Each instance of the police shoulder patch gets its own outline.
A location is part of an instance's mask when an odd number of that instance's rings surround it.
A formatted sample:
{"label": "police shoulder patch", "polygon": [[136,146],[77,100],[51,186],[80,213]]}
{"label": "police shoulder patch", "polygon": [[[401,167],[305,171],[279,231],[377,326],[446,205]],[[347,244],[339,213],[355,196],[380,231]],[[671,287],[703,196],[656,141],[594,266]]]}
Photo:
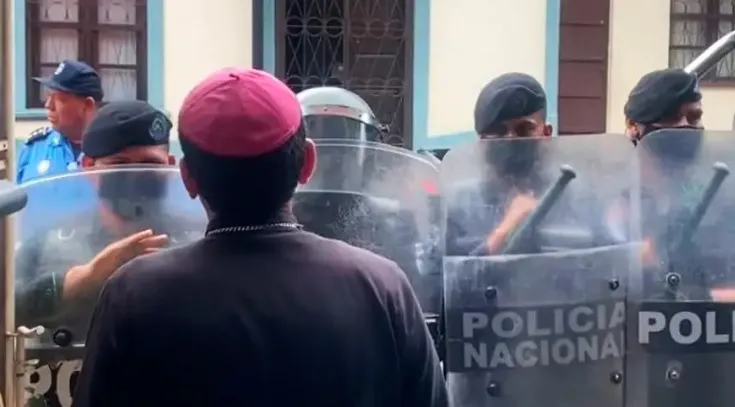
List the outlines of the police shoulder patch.
{"label": "police shoulder patch", "polygon": [[51,127],[46,126],[37,129],[30,133],[29,137],[26,141],[26,145],[32,144],[37,141],[45,139],[52,131]]}

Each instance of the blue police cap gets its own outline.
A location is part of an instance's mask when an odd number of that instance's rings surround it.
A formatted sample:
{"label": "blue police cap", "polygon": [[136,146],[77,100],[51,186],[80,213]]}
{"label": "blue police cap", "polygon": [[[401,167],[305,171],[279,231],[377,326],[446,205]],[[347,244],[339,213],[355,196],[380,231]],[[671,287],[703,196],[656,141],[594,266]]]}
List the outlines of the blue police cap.
{"label": "blue police cap", "polygon": [[65,60],[59,64],[52,76],[48,77],[35,77],[34,80],[51,89],[59,91],[66,92],[83,97],[91,97],[97,101],[101,101],[104,96],[100,77],[96,71],[90,66],[83,62],[72,60]]}

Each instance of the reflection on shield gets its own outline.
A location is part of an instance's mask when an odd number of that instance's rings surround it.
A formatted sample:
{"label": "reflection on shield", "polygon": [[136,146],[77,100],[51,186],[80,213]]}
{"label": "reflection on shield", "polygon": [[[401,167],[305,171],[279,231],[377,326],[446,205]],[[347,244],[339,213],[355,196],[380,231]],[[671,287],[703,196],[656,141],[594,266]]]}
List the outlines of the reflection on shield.
{"label": "reflection on shield", "polygon": [[[203,236],[207,221],[201,204],[191,200],[184,189],[177,169],[168,167],[149,167],[125,166],[100,170],[82,171],[45,179],[23,185],[28,195],[29,205],[18,216],[16,223],[19,240],[16,245],[15,280],[15,321],[18,326],[45,326],[45,332],[40,337],[26,340],[27,359],[40,359],[40,364],[30,370],[26,376],[32,397],[43,397],[49,405],[58,405],[56,392],[68,391],[70,383],[59,383],[59,378],[47,381],[40,380],[46,373],[55,375],[68,365],[57,361],[81,359],[83,351],[88,324],[104,279],[94,282],[88,280],[76,285],[66,278],[70,268],[87,263],[113,242],[140,231],[151,229],[157,234],[168,234],[170,246],[186,244]],[[86,191],[77,209],[68,204],[59,207],[48,192],[53,190],[68,191]]]}
{"label": "reflection on shield", "polygon": [[424,186],[427,182],[437,185],[438,173],[431,163],[419,155],[412,152],[380,144],[337,140],[317,140],[318,165],[316,172],[308,184],[299,188],[294,199],[294,213],[307,230],[329,238],[337,239],[374,252],[394,261],[406,272],[426,312],[437,313],[439,308],[440,278],[436,248],[438,235],[436,198],[431,196]]}
{"label": "reflection on shield", "polygon": [[356,94],[344,88],[326,86],[306,89],[297,95],[300,102],[310,138],[317,139],[341,139],[377,142],[381,140],[380,126],[373,111],[366,101]]}
{"label": "reflection on shield", "polygon": [[[443,159],[440,176],[445,254],[443,265],[447,380],[452,401],[455,405],[484,406],[622,406],[625,344],[625,302],[631,262],[638,253],[637,245],[626,242],[611,231],[606,218],[610,205],[632,188],[628,173],[619,170],[629,164],[633,147],[621,135],[594,135],[549,139],[505,139],[483,140],[453,149]],[[531,208],[511,223],[520,200]],[[501,236],[499,245],[493,243],[496,236]]]}
{"label": "reflection on shield", "polygon": [[305,117],[308,132],[308,136],[313,139],[343,139],[364,141],[377,142],[381,141],[381,133],[379,128],[361,121],[346,117],[323,114],[325,115],[311,115]]}
{"label": "reflection on shield", "polygon": [[636,230],[636,238],[646,243],[649,254],[642,259],[643,273],[634,283],[638,288],[630,298],[629,315],[634,320],[628,352],[631,367],[627,381],[628,405],[673,406],[729,406],[735,398],[735,389],[730,382],[732,368],[735,364],[735,317],[735,255],[732,246],[735,235],[735,189],[730,171],[735,167],[735,133],[692,130],[662,130],[644,136],[637,150],[638,168],[635,172],[641,187],[638,197],[632,198],[630,230]]}

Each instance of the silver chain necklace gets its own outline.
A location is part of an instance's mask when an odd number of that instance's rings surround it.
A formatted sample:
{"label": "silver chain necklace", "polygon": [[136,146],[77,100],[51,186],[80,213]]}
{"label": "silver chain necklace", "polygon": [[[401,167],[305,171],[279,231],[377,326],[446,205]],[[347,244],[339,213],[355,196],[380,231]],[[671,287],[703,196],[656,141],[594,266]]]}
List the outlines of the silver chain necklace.
{"label": "silver chain necklace", "polygon": [[262,225],[246,226],[236,226],[219,228],[208,231],[205,236],[215,235],[229,233],[245,233],[265,231],[276,229],[283,229],[298,230],[302,229],[302,225],[290,222],[281,222],[277,223],[274,223]]}

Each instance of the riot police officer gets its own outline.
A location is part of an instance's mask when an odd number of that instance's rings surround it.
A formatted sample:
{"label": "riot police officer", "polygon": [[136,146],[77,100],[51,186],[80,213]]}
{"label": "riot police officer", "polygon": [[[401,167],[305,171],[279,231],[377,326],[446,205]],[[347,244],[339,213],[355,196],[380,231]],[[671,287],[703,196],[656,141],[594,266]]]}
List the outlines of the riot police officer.
{"label": "riot police officer", "polygon": [[346,89],[337,87],[315,87],[300,92],[297,97],[301,105],[304,118],[310,135],[315,139],[351,139],[361,141],[382,142],[382,132],[383,126],[381,126],[369,104],[358,95]]}
{"label": "riot police officer", "polygon": [[[687,129],[698,130],[703,128],[702,120],[703,112],[701,100],[702,96],[696,76],[681,69],[670,68],[648,72],[642,77],[630,92],[624,108],[626,123],[625,135],[637,146],[646,135],[658,130],[669,129]],[[699,152],[701,136],[697,131],[684,134],[679,132],[680,137],[676,137],[676,143],[665,143],[657,139],[650,143],[644,143],[644,148],[649,151],[645,157],[674,158],[681,164],[694,158]],[[608,214],[608,224],[613,236],[621,241],[627,238],[627,232],[618,226],[626,223],[628,202],[627,196],[619,203],[612,206]],[[642,256],[645,263],[653,264],[658,261],[653,241],[649,239],[644,245]],[[661,182],[650,182],[643,186],[644,190],[650,186]],[[648,225],[643,229],[655,229],[654,225]],[[656,194],[643,194],[648,198]],[[648,219],[649,223],[654,219]]]}
{"label": "riot police officer", "polygon": [[702,120],[703,110],[701,101],[702,97],[696,76],[681,69],[671,68],[651,72],[643,76],[631,91],[624,108],[624,112],[626,119],[626,134],[636,145],[642,137],[653,131],[669,128],[684,128],[699,129],[703,128]]}
{"label": "riot police officer", "polygon": [[[537,142],[530,140],[527,142],[499,143],[488,152],[493,155],[488,160],[499,179],[507,181],[506,185],[494,185],[491,192],[486,188],[481,189],[488,194],[482,200],[489,204],[500,199],[510,201],[507,205],[492,205],[499,207],[505,206],[504,212],[499,219],[486,219],[476,222],[465,222],[451,216],[448,228],[449,237],[446,248],[449,253],[468,252],[471,247],[460,247],[461,236],[474,235],[487,232],[452,229],[461,225],[475,224],[484,230],[491,225],[491,230],[486,237],[486,251],[493,253],[531,212],[536,207],[539,181],[535,168],[538,164],[539,146]],[[475,129],[480,138],[521,138],[551,136],[553,129],[546,121],[546,94],[541,84],[530,75],[515,72],[502,75],[492,80],[481,90],[475,106],[474,117]],[[456,216],[464,217],[477,211],[456,210]],[[476,191],[477,187],[472,186],[467,191]]]}
{"label": "riot police officer", "polygon": [[[385,134],[388,130],[387,126],[381,123],[368,103],[358,95],[344,88],[326,86],[311,88],[300,92],[297,96],[301,106],[308,130],[313,139],[345,139],[366,142],[385,142]],[[438,169],[441,161],[431,152],[421,150],[417,152]]]}
{"label": "riot police officer", "polygon": [[[446,359],[447,378],[453,404],[478,406],[603,405],[621,405],[622,391],[613,385],[606,386],[623,353],[623,317],[599,329],[589,326],[590,341],[608,346],[609,353],[579,358],[585,345],[578,341],[574,329],[561,326],[566,317],[554,319],[568,309],[595,309],[604,302],[602,315],[624,315],[624,302],[620,300],[622,290],[593,288],[607,286],[612,271],[627,263],[629,248],[598,244],[598,216],[608,198],[601,190],[606,170],[626,161],[631,146],[621,137],[607,137],[612,143],[598,137],[550,138],[551,128],[545,121],[546,95],[539,81],[526,74],[508,73],[493,80],[480,91],[475,110],[475,128],[481,140],[458,146],[447,153],[442,164],[441,193],[447,209],[443,211],[445,252],[443,261]],[[583,154],[611,144],[618,146],[600,160],[591,160]],[[535,345],[539,326],[556,327],[548,330],[549,340]],[[473,318],[482,319],[483,328],[472,335]],[[561,343],[569,346],[564,352],[566,359],[555,357]],[[574,179],[573,188],[565,189],[564,179]],[[509,316],[514,310],[524,310],[517,315]]]}
{"label": "riot police officer", "polygon": [[45,105],[51,127],[43,127],[31,133],[19,155],[16,182],[22,183],[30,179],[45,175],[62,173],[78,167],[81,150],[81,140],[83,131],[94,115],[104,96],[100,77],[92,67],[83,62],[65,59],[57,68],[52,76],[33,79],[50,90]]}
{"label": "riot police officer", "polygon": [[[156,250],[168,243],[169,236],[135,228],[133,218],[119,197],[127,197],[124,202],[129,204],[131,199],[144,201],[149,207],[165,193],[166,183],[143,172],[127,172],[102,176],[98,181],[98,194],[100,202],[105,202],[104,208],[96,208],[95,215],[87,213],[66,221],[52,230],[64,232],[42,234],[22,243],[19,248],[17,274],[24,277],[16,290],[18,315],[21,322],[30,325],[40,316],[55,315],[63,302],[75,301],[98,289],[115,270],[133,257]],[[162,113],[144,101],[120,101],[111,103],[101,108],[84,133],[82,144],[84,167],[94,167],[125,164],[171,165],[175,160],[167,153],[172,122]],[[69,249],[69,240],[80,235],[96,242],[81,243],[91,248],[101,241],[116,240],[107,246],[101,246],[99,252],[82,252]],[[38,186],[29,187],[31,200],[37,195]],[[55,239],[68,235],[69,239]],[[104,239],[100,236],[108,236],[114,239]]]}
{"label": "riot police officer", "polygon": [[[709,137],[704,133],[702,99],[697,77],[680,69],[665,69],[646,73],[632,89],[625,105],[626,134],[637,147],[636,153],[639,160],[640,202],[635,203],[640,212],[638,225],[643,243],[642,254],[642,302],[633,301],[631,308],[649,309],[651,303],[657,302],[665,311],[690,302],[732,301],[733,293],[726,268],[721,265],[731,251],[730,245],[721,243],[730,235],[726,231],[732,215],[729,205],[702,206],[710,180],[709,168],[716,159],[707,152],[706,143],[714,150],[716,136]],[[650,406],[702,404],[702,393],[713,402],[706,405],[716,405],[724,399],[722,389],[728,388],[730,364],[718,354],[705,351],[695,357],[684,355],[680,348],[638,346],[644,343],[633,342],[629,350],[632,359],[644,360],[646,374],[630,378],[632,393],[646,391]],[[675,368],[684,373],[674,385],[669,375],[673,359],[680,365]],[[702,207],[709,221],[694,221]],[[631,215],[617,208],[617,219],[630,219]],[[626,202],[622,207],[634,207]],[[724,199],[718,193],[717,200]],[[624,202],[633,198],[625,197]]]}

